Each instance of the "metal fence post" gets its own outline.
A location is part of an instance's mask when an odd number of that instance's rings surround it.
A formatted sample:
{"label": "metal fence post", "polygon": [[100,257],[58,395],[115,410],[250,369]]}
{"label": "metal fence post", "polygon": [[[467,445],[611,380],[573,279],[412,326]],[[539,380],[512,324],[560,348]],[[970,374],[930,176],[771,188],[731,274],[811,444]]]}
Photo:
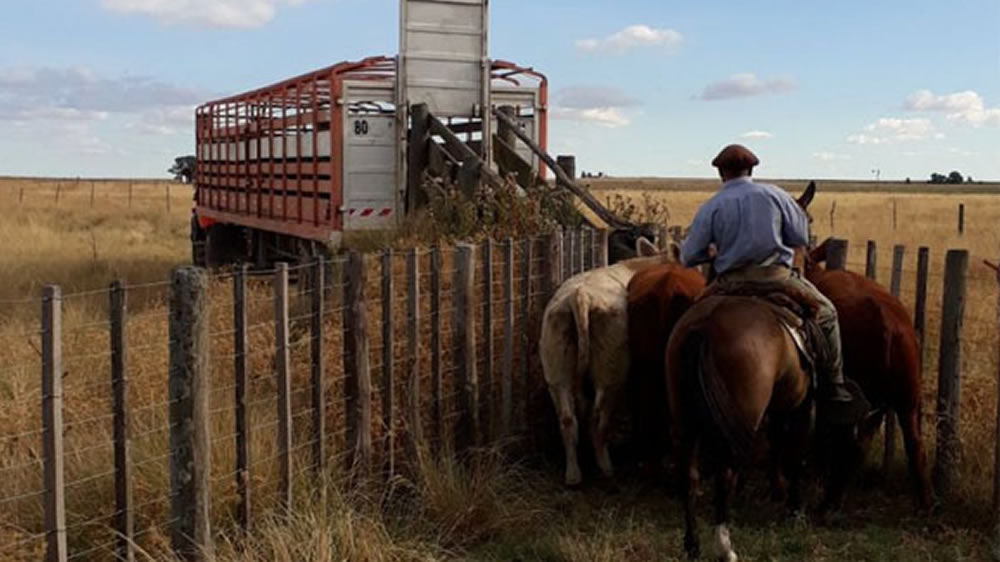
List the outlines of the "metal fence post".
{"label": "metal fence post", "polygon": [[251,440],[247,394],[249,387],[247,363],[248,335],[248,319],[246,282],[249,268],[245,265],[236,271],[233,280],[234,365],[235,387],[234,393],[235,409],[236,484],[238,500],[237,509],[237,521],[241,529],[245,532],[249,530],[251,519],[251,497],[250,446]]}

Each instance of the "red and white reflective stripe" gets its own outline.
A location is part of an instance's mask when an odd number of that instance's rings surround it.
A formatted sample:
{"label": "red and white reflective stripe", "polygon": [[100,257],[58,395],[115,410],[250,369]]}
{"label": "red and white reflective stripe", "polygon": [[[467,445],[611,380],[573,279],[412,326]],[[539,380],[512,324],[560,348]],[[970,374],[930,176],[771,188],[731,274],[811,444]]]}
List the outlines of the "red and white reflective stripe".
{"label": "red and white reflective stripe", "polygon": [[386,217],[391,215],[394,209],[390,208],[385,208],[379,209],[373,208],[353,209],[354,208],[348,210],[348,214],[351,216],[358,215],[361,217],[370,217],[377,214],[380,217]]}

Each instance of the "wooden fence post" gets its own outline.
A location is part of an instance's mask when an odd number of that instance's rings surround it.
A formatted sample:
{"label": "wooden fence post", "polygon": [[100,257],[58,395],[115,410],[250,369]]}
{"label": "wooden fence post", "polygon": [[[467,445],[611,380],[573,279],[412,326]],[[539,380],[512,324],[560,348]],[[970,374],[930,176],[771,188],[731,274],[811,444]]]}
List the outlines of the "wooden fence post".
{"label": "wooden fence post", "polygon": [[960,203],[958,210],[958,235],[963,237],[965,229],[965,207],[964,203]]}
{"label": "wooden fence post", "polygon": [[393,253],[391,249],[386,249],[382,256],[382,282],[381,286],[382,308],[382,375],[381,394],[382,426],[384,438],[383,446],[383,470],[387,479],[391,479],[395,472],[395,428],[394,424],[395,416],[394,376],[393,313],[394,304],[393,291]]}
{"label": "wooden fence post", "polygon": [[877,251],[876,242],[872,240],[867,240],[866,259],[866,269],[865,273],[866,277],[873,280],[877,280]]}
{"label": "wooden fence post", "polygon": [[292,471],[291,467],[292,435],[290,366],[289,335],[288,263],[278,263],[273,281],[275,306],[276,368],[278,435],[277,447],[278,451],[279,487],[278,495],[279,504],[284,513],[290,513],[292,504]]}
{"label": "wooden fence post", "polygon": [[827,244],[826,268],[830,270],[846,270],[848,243],[845,239],[831,238]]}
{"label": "wooden fence post", "polygon": [[169,214],[171,211],[171,207],[170,186],[170,182],[165,182],[165,190],[166,210]]}
{"label": "wooden fence post", "polygon": [[425,171],[428,165],[430,135],[429,130],[429,113],[427,104],[415,104],[410,107],[411,128],[407,152],[408,156],[407,201],[407,209],[411,212],[421,206],[426,200],[422,184]]}
{"label": "wooden fence post", "polygon": [[371,473],[372,442],[371,429],[371,384],[369,358],[369,343],[367,333],[367,313],[364,300],[365,270],[365,256],[355,251],[351,251],[345,268],[344,321],[344,333],[345,410],[347,419],[346,433],[348,450],[347,465],[349,470],[359,472],[361,476],[368,477]]}
{"label": "wooden fence post", "polygon": [[42,404],[44,471],[44,502],[46,546],[46,561],[51,562],[65,562],[67,558],[67,547],[65,501],[63,428],[62,341],[62,293],[60,287],[50,285],[43,288],[42,310]]}
{"label": "wooden fence post", "polygon": [[607,267],[609,264],[609,238],[610,232],[606,229],[600,231],[600,235],[598,245],[598,267]]}
{"label": "wooden fence post", "polygon": [[132,207],[134,182],[129,181],[128,196],[128,208],[131,209]]}
{"label": "wooden fence post", "polygon": [[[885,418],[884,433],[883,466],[882,465],[883,474],[888,477],[895,453],[896,445],[896,435],[897,419],[895,413],[890,410],[886,414]],[[895,245],[893,251],[893,257],[890,281],[890,292],[896,299],[900,298],[903,263],[905,251],[905,246],[901,245]]]}
{"label": "wooden fence post", "polygon": [[484,289],[482,295],[482,324],[483,346],[482,352],[483,362],[483,371],[480,376],[479,393],[479,416],[482,432],[487,440],[493,437],[496,427],[492,416],[494,399],[492,391],[492,382],[494,378],[493,354],[494,350],[493,309],[494,294],[493,285],[493,264],[494,244],[491,238],[487,238],[482,244],[483,259],[482,264],[483,285]]}
{"label": "wooden fence post", "polygon": [[503,250],[503,319],[504,325],[503,334],[504,342],[501,387],[501,421],[499,435],[503,439],[511,435],[511,424],[513,415],[512,398],[513,361],[514,349],[514,300],[513,295],[514,273],[514,242],[512,238],[507,238],[504,243]]}
{"label": "wooden fence post", "polygon": [[564,281],[573,276],[575,272],[573,268],[574,242],[573,229],[562,231],[563,241],[563,250],[561,256],[562,265],[561,280]]}
{"label": "wooden fence post", "polygon": [[55,202],[56,206],[58,206],[60,199],[61,190],[62,184],[61,182],[57,182],[56,187],[55,198]]}
{"label": "wooden fence post", "polygon": [[420,406],[422,402],[421,397],[419,358],[420,308],[420,282],[419,251],[414,248],[409,251],[407,258],[407,282],[408,288],[407,311],[408,316],[407,331],[408,383],[408,421],[412,458],[415,458],[423,443],[422,419]]}
{"label": "wooden fence post", "polygon": [[835,231],[835,214],[838,201],[834,200],[831,205],[829,216],[829,221],[831,232]]}
{"label": "wooden fence post", "polygon": [[440,310],[441,286],[441,252],[439,247],[434,247],[431,252],[430,259],[430,328],[431,378],[431,436],[434,451],[440,451],[443,441],[441,400],[442,402],[442,391],[441,376],[442,372],[441,359],[441,340],[440,336],[441,328]]}
{"label": "wooden fence post", "polygon": [[919,339],[921,358],[921,367],[923,369],[926,343],[925,332],[927,287],[928,283],[929,265],[929,248],[925,246],[921,246],[918,251],[918,259],[914,318],[915,328]]}
{"label": "wooden fence post", "polygon": [[312,266],[311,331],[310,347],[311,351],[312,417],[313,443],[312,452],[314,473],[317,477],[326,478],[326,445],[325,372],[325,347],[324,340],[325,312],[325,274],[327,265],[324,255],[319,255]]}
{"label": "wooden fence post", "polygon": [[521,383],[522,390],[520,399],[521,405],[521,414],[519,418],[519,429],[525,430],[529,427],[528,412],[528,405],[530,397],[530,353],[531,343],[530,338],[531,330],[530,311],[532,287],[531,288],[533,253],[533,241],[530,237],[522,240],[521,303],[521,325],[520,329],[521,335],[520,339],[521,347],[520,359]]}
{"label": "wooden fence post", "polygon": [[91,182],[90,197],[90,207],[92,208],[94,207],[96,186],[94,181]]}
{"label": "wooden fence post", "polygon": [[251,521],[250,448],[251,440],[247,394],[249,387],[247,360],[248,338],[247,334],[248,320],[246,281],[248,273],[248,266],[244,265],[237,269],[233,278],[234,366],[235,382],[236,486],[238,499],[237,510],[237,521],[241,529],[245,532],[249,531]]}
{"label": "wooden fence post", "polygon": [[575,236],[576,240],[574,257],[575,263],[575,270],[577,274],[585,271],[584,246],[584,230],[580,228],[575,230]]}
{"label": "wooden fence post", "polygon": [[[994,472],[992,503],[993,515],[993,530],[992,537],[994,553],[994,559],[998,558],[997,553],[1000,548],[1000,393],[998,391],[995,414],[995,439]],[[1000,287],[1000,261],[996,264],[986,261],[985,264],[993,270],[998,288]],[[1000,327],[1000,295],[998,295],[995,312],[997,324]],[[999,364],[995,380],[1000,384],[1000,366]],[[1000,331],[997,332],[998,341],[997,350],[1000,351]]]}
{"label": "wooden fence post", "polygon": [[460,453],[473,445],[483,443],[478,408],[478,377],[474,326],[475,316],[475,269],[474,264],[475,246],[471,244],[459,244],[456,248],[453,293],[454,314],[453,323],[455,378],[456,391],[459,398],[459,416],[455,431],[455,450]]}
{"label": "wooden fence post", "polygon": [[110,337],[113,407],[115,484],[115,496],[116,512],[114,520],[114,529],[117,535],[116,555],[119,560],[130,562],[135,560],[134,543],[134,515],[132,506],[131,449],[129,422],[128,388],[126,340],[126,290],[124,284],[116,280],[110,287]]}
{"label": "wooden fence post", "polygon": [[211,470],[209,424],[209,319],[207,315],[207,276],[203,270],[192,267],[182,267],[174,270],[171,283],[169,336],[170,340],[169,396],[170,402],[170,459],[171,511],[173,522],[171,526],[171,543],[175,554],[185,560],[206,560],[212,557],[212,537],[210,516]]}
{"label": "wooden fence post", "polygon": [[937,414],[937,452],[933,475],[935,487],[940,495],[944,496],[950,493],[960,462],[961,452],[958,431],[960,409],[961,373],[960,352],[966,290],[966,277],[969,253],[965,250],[949,250],[947,254],[943,301],[939,363]]}
{"label": "wooden fence post", "polygon": [[549,238],[547,247],[546,266],[546,279],[547,285],[545,291],[547,301],[550,298],[561,284],[564,278],[561,268],[563,261],[563,231],[555,231]]}

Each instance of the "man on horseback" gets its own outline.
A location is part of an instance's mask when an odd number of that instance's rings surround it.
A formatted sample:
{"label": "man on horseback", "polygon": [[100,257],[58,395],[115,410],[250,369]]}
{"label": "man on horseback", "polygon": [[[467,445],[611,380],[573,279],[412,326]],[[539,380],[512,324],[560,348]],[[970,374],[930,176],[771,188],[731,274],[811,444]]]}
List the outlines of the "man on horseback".
{"label": "man on horseback", "polygon": [[743,145],[729,145],[711,162],[718,170],[723,183],[721,189],[700,208],[681,247],[681,259],[687,267],[710,261],[716,277],[712,284],[769,285],[787,287],[792,293],[804,293],[818,304],[816,322],[827,340],[827,352],[818,355],[826,360],[817,366],[820,411],[822,416],[833,424],[854,424],[868,412],[869,406],[864,397],[856,397],[846,388],[842,367],[841,342],[836,309],[830,301],[793,268],[794,249],[809,245],[809,220],[805,212],[791,195],[774,185],[751,181],[752,170],[760,160]]}

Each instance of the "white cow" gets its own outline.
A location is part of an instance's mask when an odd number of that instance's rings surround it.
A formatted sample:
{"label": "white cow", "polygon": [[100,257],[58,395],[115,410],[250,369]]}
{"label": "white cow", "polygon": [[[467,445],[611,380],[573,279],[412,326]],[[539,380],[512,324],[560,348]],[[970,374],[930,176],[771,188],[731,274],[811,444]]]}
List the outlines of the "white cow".
{"label": "white cow", "polygon": [[643,237],[636,242],[637,257],[575,275],[563,283],[546,306],[543,317],[539,346],[544,376],[556,410],[565,449],[566,465],[565,483],[569,486],[580,485],[582,478],[577,458],[578,423],[576,413],[577,399],[583,404],[581,392],[584,377],[589,376],[595,393],[591,416],[590,430],[598,465],[605,477],[613,478],[613,469],[607,447],[607,434],[616,399],[626,380],[629,368],[627,309],[627,287],[633,275],[644,268],[677,260],[678,248],[672,244],[670,252],[662,254]]}

